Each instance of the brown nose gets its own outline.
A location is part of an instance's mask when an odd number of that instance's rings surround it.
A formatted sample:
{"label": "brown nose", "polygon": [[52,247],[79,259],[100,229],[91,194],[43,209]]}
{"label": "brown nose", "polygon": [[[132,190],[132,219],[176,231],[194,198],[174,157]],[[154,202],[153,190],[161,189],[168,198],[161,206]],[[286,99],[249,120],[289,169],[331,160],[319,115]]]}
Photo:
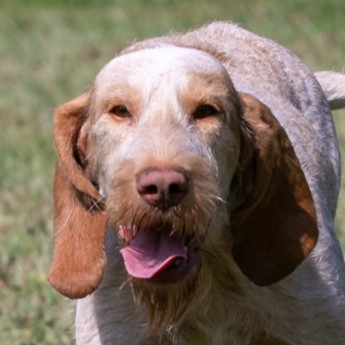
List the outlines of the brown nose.
{"label": "brown nose", "polygon": [[157,207],[163,210],[166,210],[171,207],[178,205],[186,195],[189,189],[189,180],[188,175],[184,170],[170,169],[149,168],[139,172],[136,176],[136,184],[137,190],[142,199],[143,199],[149,204]]}

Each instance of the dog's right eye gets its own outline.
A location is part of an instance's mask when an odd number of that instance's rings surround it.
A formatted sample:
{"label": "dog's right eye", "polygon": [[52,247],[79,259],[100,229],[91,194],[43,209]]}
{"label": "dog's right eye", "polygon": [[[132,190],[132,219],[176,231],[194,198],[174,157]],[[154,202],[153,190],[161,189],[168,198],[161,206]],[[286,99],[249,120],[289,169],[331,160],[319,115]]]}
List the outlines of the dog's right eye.
{"label": "dog's right eye", "polygon": [[201,105],[197,107],[193,114],[193,118],[197,120],[199,120],[212,116],[218,115],[219,113],[220,112],[213,107],[213,106],[205,104],[206,105]]}
{"label": "dog's right eye", "polygon": [[132,116],[131,114],[126,107],[122,105],[118,105],[111,109],[110,113],[116,116],[116,117],[123,118],[130,118]]}

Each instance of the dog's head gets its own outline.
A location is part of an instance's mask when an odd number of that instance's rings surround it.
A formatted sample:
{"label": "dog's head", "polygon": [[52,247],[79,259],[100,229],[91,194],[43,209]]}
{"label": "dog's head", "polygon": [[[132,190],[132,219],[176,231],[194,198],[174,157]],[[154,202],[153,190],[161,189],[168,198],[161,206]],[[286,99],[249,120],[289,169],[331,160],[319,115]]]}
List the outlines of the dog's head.
{"label": "dog's head", "polygon": [[311,194],[303,172],[286,133],[266,106],[254,97],[236,92],[226,69],[214,58],[198,50],[168,46],[162,46],[121,55],[110,62],[99,74],[91,91],[59,108],[55,116],[55,139],[58,159],[55,178],[55,248],[49,279],[55,288],[68,297],[80,298],[94,291],[101,281],[105,264],[104,241],[106,227],[118,232],[124,264],[132,281],[135,294],[147,306],[153,324],[173,322],[184,312],[192,294],[197,294],[200,285],[210,284],[207,279],[216,279],[223,269],[230,271],[234,260],[245,276],[258,285],[273,284],[292,272],[312,250],[317,240],[317,230],[315,210]]}

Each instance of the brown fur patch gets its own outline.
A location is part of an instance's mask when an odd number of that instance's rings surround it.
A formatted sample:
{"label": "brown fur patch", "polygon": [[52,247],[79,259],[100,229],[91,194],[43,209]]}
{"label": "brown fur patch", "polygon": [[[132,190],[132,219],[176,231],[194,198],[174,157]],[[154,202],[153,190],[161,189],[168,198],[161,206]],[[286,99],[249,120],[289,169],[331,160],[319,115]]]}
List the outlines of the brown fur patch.
{"label": "brown fur patch", "polygon": [[309,254],[317,242],[318,232],[315,207],[309,187],[301,167],[289,140],[285,132],[268,108],[250,95],[242,95],[246,107],[245,116],[255,134],[254,140],[251,144],[254,150],[252,159],[247,162],[247,166],[242,168],[243,184],[248,185],[244,203],[232,214],[232,231],[234,238],[233,253],[236,261],[243,272],[254,282],[259,285],[268,285],[280,280],[293,271]]}

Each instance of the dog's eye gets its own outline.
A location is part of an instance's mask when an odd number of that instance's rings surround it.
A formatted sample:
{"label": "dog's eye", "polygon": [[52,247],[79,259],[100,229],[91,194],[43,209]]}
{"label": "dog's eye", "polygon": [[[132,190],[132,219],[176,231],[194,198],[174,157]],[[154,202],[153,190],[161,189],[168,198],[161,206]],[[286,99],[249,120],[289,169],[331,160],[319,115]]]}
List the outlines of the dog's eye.
{"label": "dog's eye", "polygon": [[220,112],[213,107],[214,106],[208,105],[201,105],[197,107],[193,114],[193,118],[197,120],[199,119],[203,119],[208,117],[218,115],[219,113]]}
{"label": "dog's eye", "polygon": [[118,105],[111,109],[110,113],[120,118],[130,118],[132,116],[131,114],[126,107],[122,105]]}

